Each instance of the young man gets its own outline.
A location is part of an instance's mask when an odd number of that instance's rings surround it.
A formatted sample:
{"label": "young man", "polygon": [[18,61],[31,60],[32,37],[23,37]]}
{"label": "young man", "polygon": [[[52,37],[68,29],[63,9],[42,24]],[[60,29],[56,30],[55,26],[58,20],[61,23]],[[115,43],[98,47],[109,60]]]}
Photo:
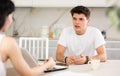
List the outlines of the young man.
{"label": "young man", "polygon": [[73,24],[73,26],[71,27],[65,28],[62,33],[59,39],[57,48],[56,57],[57,60],[60,61],[64,62],[68,64],[85,64],[91,59],[100,59],[100,61],[105,62],[106,60],[106,54],[105,45],[104,47],[105,42],[103,37],[100,31],[97,29],[93,27],[89,26],[88,25],[90,21],[89,16],[90,18],[90,11],[87,7],[81,6],[76,6],[78,7],[74,7],[71,11],[72,18]]}

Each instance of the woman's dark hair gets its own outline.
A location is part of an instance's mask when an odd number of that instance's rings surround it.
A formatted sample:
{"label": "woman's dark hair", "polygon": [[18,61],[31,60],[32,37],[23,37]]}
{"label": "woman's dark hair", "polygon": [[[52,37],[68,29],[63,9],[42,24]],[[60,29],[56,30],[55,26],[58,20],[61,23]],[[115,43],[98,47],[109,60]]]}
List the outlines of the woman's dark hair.
{"label": "woman's dark hair", "polygon": [[0,30],[4,25],[5,21],[8,15],[15,11],[15,7],[14,3],[10,0],[0,0]]}
{"label": "woman's dark hair", "polygon": [[80,14],[84,14],[86,17],[87,18],[91,17],[90,16],[90,11],[87,7],[82,6],[78,6],[74,7],[72,10],[71,8],[71,12],[70,10],[72,17],[74,13]]}

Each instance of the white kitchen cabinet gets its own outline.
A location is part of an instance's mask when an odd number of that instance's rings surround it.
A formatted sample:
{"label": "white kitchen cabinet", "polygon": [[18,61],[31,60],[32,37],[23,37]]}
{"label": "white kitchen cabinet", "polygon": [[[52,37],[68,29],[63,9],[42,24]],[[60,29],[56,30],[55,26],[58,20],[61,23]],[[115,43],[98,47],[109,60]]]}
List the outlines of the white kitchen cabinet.
{"label": "white kitchen cabinet", "polygon": [[115,4],[117,0],[81,0],[81,5],[84,5],[90,7],[109,7]]}
{"label": "white kitchen cabinet", "polygon": [[115,0],[34,0],[33,3],[33,7],[73,7],[78,5],[82,5],[90,7],[108,7],[112,5],[117,1]]}
{"label": "white kitchen cabinet", "polygon": [[[120,54],[119,56],[120,52],[120,41],[106,41],[106,45],[104,46],[106,46],[107,58],[108,59],[112,60],[119,59],[120,59]],[[58,40],[49,40],[49,56],[53,57],[55,59],[56,54],[57,44]]]}
{"label": "white kitchen cabinet", "polygon": [[70,7],[75,6],[80,4],[81,0],[34,0],[33,3],[33,7]]}
{"label": "white kitchen cabinet", "polygon": [[33,3],[33,0],[12,0],[15,4],[16,7],[32,7]]}
{"label": "white kitchen cabinet", "polygon": [[107,59],[111,60],[115,60],[113,59],[117,60],[118,59],[119,61],[120,57],[120,54],[119,56],[120,52],[120,41],[106,41],[106,49],[107,55]]}
{"label": "white kitchen cabinet", "polygon": [[18,7],[73,7],[79,5],[83,5],[89,7],[108,7],[114,4],[117,0],[13,0],[17,8]]}
{"label": "white kitchen cabinet", "polygon": [[55,59],[57,58],[55,57],[56,55],[57,44],[58,40],[56,40],[52,39],[54,40],[49,40],[49,56],[54,58]]}

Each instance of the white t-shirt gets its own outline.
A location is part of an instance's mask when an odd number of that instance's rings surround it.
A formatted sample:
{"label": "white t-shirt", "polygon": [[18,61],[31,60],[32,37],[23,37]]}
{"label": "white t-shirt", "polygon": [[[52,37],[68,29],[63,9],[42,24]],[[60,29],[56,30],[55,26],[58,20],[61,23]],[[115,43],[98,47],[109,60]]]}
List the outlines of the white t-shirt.
{"label": "white t-shirt", "polygon": [[88,26],[86,31],[85,34],[81,35],[77,35],[74,30],[73,27],[69,27],[64,29],[62,32],[60,37],[58,43],[59,44],[65,47],[66,47],[65,56],[72,55],[77,57],[81,55],[79,54],[83,54],[87,56],[91,56],[95,55],[96,49],[97,48],[101,45],[105,44],[105,41],[100,31],[96,28],[89,26]]}

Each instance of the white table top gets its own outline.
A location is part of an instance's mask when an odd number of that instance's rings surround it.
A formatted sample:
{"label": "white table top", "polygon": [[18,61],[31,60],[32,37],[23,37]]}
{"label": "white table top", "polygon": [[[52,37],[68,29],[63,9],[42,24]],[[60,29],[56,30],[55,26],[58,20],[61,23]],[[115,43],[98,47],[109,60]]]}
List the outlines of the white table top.
{"label": "white table top", "polygon": [[107,62],[104,62],[100,63],[100,67],[96,70],[91,70],[91,69],[89,64],[79,65],[70,65],[68,69],[60,71],[45,73],[40,76],[52,76],[59,73],[67,72],[68,71],[80,73],[84,73],[91,74],[93,76],[120,76],[120,60],[107,60]]}

